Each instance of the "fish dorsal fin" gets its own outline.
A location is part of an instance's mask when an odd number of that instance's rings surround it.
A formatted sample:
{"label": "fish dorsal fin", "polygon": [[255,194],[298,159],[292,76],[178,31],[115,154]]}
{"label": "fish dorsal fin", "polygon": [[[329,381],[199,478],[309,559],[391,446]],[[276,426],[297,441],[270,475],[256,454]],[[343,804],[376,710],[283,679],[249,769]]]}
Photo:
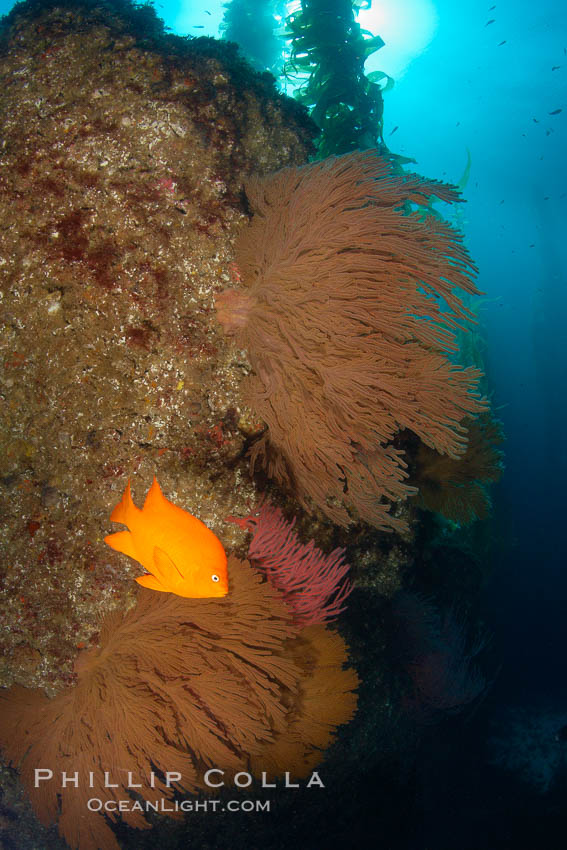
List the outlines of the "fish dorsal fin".
{"label": "fish dorsal fin", "polygon": [[165,585],[171,585],[183,580],[183,576],[170,556],[162,549],[156,546],[153,551],[154,568],[153,573],[160,582]]}
{"label": "fish dorsal fin", "polygon": [[130,482],[129,480],[121,500],[114,508],[110,516],[111,521],[123,523],[128,526],[130,525],[129,521],[139,510],[132,501]]}
{"label": "fish dorsal fin", "polygon": [[171,504],[165,497],[162,492],[156,477],[154,476],[152,484],[149,489],[143,506],[143,511],[148,511],[152,513],[158,512],[168,508]]}

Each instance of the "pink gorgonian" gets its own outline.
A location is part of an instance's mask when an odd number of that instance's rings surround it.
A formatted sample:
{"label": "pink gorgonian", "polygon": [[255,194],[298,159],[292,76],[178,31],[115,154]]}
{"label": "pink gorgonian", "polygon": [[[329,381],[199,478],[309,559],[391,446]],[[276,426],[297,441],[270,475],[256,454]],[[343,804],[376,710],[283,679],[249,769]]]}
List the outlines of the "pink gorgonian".
{"label": "pink gorgonian", "polygon": [[337,548],[327,555],[311,541],[303,545],[294,530],[295,520],[287,521],[281,510],[265,502],[255,513],[243,518],[231,517],[227,519],[252,532],[248,555],[252,565],[263,570],[271,584],[281,592],[286,602],[294,612],[296,622],[304,626],[328,621],[336,618],[345,609],[345,602],[354,587],[346,577],[350,566],[344,560],[344,548]]}

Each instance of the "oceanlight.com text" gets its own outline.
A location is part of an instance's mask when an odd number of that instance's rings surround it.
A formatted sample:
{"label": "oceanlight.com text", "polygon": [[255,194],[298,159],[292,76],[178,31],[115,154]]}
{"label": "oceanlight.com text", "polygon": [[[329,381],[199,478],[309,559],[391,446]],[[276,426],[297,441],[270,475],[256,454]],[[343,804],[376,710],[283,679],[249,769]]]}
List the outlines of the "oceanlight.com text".
{"label": "oceanlight.com text", "polygon": [[184,813],[199,812],[213,813],[220,812],[270,812],[270,800],[231,800],[227,801],[213,800],[193,800],[171,801],[164,798],[154,801],[136,801],[129,799],[113,800],[103,800],[99,798],[90,798],[87,803],[87,808],[93,812],[101,812],[109,814],[127,812],[147,812],[151,811],[161,813],[184,812]]}

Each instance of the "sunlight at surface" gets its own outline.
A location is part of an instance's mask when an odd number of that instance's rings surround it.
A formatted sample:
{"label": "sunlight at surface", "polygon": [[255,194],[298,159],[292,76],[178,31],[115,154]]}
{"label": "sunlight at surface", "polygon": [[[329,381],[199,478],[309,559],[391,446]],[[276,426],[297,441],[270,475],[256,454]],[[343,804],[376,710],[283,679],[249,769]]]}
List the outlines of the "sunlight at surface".
{"label": "sunlight at surface", "polygon": [[374,35],[379,35],[385,42],[385,46],[367,60],[364,70],[367,74],[375,70],[385,71],[397,81],[403,76],[412,61],[427,49],[434,37],[438,22],[438,16],[434,4],[429,0],[373,0],[372,7],[367,10],[361,10],[358,15],[358,20],[362,27],[368,30]]}
{"label": "sunlight at surface", "polygon": [[[376,70],[385,71],[397,81],[403,76],[412,61],[428,48],[437,30],[438,16],[433,0],[373,0],[371,9],[358,12],[358,20],[362,27],[379,36],[387,43],[367,60],[365,67],[366,74]],[[224,5],[218,0],[182,0],[178,5],[172,2],[156,3],[156,9],[177,34],[195,36],[206,35],[219,36],[219,27],[224,14]],[[297,0],[286,4],[287,15],[299,7]]]}

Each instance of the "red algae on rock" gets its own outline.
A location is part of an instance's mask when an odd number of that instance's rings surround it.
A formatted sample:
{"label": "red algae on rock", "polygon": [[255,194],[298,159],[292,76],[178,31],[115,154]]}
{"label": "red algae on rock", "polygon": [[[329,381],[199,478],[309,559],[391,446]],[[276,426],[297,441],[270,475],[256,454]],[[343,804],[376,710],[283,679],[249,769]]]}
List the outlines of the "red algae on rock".
{"label": "red algae on rock", "polygon": [[235,47],[205,39],[188,40],[166,35],[152,12],[124,3],[67,2],[63,5],[34,1],[17,5],[0,29],[0,119],[3,142],[0,177],[0,255],[7,259],[0,268],[4,330],[0,344],[2,404],[0,446],[4,460],[0,488],[3,556],[1,683],[47,688],[51,694],[72,680],[75,653],[95,642],[102,612],[132,604],[135,568],[103,545],[109,511],[133,473],[143,493],[156,473],[172,498],[203,520],[230,545],[243,536],[221,522],[228,513],[244,513],[254,491],[241,458],[251,428],[237,388],[245,366],[224,341],[213,318],[213,294],[231,283],[232,242],[244,215],[239,190],[246,175],[306,161],[314,130],[305,113],[239,59]]}

